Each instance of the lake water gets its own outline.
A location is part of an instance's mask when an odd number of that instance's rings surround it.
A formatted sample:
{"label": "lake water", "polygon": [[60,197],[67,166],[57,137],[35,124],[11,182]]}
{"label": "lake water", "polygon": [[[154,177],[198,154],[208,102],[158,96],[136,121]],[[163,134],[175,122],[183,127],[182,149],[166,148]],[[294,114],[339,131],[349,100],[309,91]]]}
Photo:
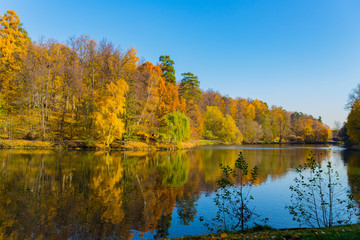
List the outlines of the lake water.
{"label": "lake water", "polygon": [[102,152],[82,151],[60,152],[45,150],[30,151],[20,150],[0,150],[0,239],[11,238],[26,239],[97,239],[106,238],[115,239],[173,237],[201,234],[208,232],[198,217],[202,216],[207,219],[214,216],[217,210],[211,197],[216,185],[216,180],[221,177],[220,162],[233,167],[238,154],[241,150],[250,167],[259,166],[259,176],[255,185],[250,192],[254,198],[252,202],[260,218],[269,218],[268,225],[277,228],[289,228],[298,227],[284,207],[289,203],[291,193],[289,189],[295,176],[294,168],[303,163],[312,151],[319,161],[330,160],[340,174],[340,181],[360,200],[360,153],[346,150],[337,146],[308,145],[244,145],[242,146],[206,146],[190,150],[174,152]]}

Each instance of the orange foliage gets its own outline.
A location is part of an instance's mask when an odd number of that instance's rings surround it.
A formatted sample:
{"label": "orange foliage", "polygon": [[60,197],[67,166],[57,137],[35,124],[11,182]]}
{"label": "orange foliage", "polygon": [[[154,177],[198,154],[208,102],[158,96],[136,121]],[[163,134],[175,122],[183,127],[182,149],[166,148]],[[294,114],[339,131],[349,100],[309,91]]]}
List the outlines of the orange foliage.
{"label": "orange foliage", "polygon": [[184,113],[185,111],[185,100],[179,98],[178,91],[178,87],[175,85],[170,83],[170,84],[165,82],[165,78],[161,77],[159,79],[159,86],[158,91],[159,101],[158,106],[156,111],[156,115],[159,121],[167,114],[171,112],[175,112],[181,109]]}

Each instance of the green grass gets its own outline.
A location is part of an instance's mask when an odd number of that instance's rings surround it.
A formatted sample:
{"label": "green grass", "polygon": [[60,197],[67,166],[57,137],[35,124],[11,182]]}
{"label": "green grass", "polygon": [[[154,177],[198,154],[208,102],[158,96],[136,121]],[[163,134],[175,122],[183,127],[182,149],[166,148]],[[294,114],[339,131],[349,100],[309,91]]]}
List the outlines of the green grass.
{"label": "green grass", "polygon": [[356,224],[350,225],[339,226],[328,228],[306,229],[275,230],[249,230],[245,232],[231,233],[212,234],[187,237],[177,238],[180,239],[282,239],[280,240],[289,239],[328,240],[349,239],[360,239],[360,224]]}

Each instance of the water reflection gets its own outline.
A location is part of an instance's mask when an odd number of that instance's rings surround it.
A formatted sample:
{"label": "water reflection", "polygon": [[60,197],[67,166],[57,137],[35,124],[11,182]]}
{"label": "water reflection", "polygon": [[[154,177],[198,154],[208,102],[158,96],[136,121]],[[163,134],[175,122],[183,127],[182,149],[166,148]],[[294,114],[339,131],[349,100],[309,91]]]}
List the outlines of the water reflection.
{"label": "water reflection", "polygon": [[343,152],[344,161],[347,165],[347,168],[348,182],[351,192],[358,203],[360,203],[360,152],[358,151],[349,151],[349,150]]}
{"label": "water reflection", "polygon": [[[136,233],[136,237],[141,237],[143,232],[147,237],[159,238],[169,236],[182,236],[181,226],[194,227],[192,234],[200,234],[195,224],[199,209],[197,205],[204,192],[211,192],[216,186],[215,182],[221,175],[219,162],[233,167],[237,154],[241,150],[248,161],[250,168],[257,165],[260,171],[257,184],[260,185],[266,181],[280,179],[292,169],[303,163],[310,152],[314,152],[319,160],[327,159],[331,154],[330,148],[264,146],[265,148],[250,147],[206,147],[187,151],[171,152],[84,152],[21,151],[5,150],[0,151],[0,239],[13,238],[17,239],[34,238],[57,239],[98,239],[115,237],[129,239]],[[348,167],[349,184],[357,199],[360,199],[359,188],[360,159],[358,154],[343,154]],[[207,209],[207,211],[216,211],[216,209]]]}

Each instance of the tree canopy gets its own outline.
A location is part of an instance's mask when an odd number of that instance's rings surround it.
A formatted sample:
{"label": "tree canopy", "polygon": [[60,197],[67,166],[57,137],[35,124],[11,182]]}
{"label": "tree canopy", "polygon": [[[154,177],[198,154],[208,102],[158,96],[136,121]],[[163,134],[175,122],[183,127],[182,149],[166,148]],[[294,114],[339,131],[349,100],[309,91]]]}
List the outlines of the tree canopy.
{"label": "tree canopy", "polygon": [[[183,72],[181,81],[176,85],[174,61],[167,55],[160,56],[158,64],[148,62],[140,63],[135,47],[123,51],[117,48],[110,42],[105,40],[98,42],[86,35],[71,38],[65,43],[54,40],[31,41],[22,26],[19,16],[10,9],[0,19],[0,137],[6,139],[76,140],[98,141],[107,146],[118,140],[160,140],[177,142],[204,138],[235,142],[281,142],[285,141],[326,142],[330,136],[330,129],[321,122],[321,117],[316,118],[302,113],[290,112],[279,106],[270,106],[258,99],[230,98],[212,90],[201,91],[199,78],[193,72]],[[356,113],[358,106],[354,105],[349,120],[349,131],[351,135],[357,131]],[[351,139],[357,139],[354,134]]]}
{"label": "tree canopy", "polygon": [[159,58],[161,70],[163,71],[163,76],[168,84],[169,83],[176,85],[175,69],[173,65],[174,65],[174,61],[169,58],[171,57],[167,55],[163,55],[159,57]]}

